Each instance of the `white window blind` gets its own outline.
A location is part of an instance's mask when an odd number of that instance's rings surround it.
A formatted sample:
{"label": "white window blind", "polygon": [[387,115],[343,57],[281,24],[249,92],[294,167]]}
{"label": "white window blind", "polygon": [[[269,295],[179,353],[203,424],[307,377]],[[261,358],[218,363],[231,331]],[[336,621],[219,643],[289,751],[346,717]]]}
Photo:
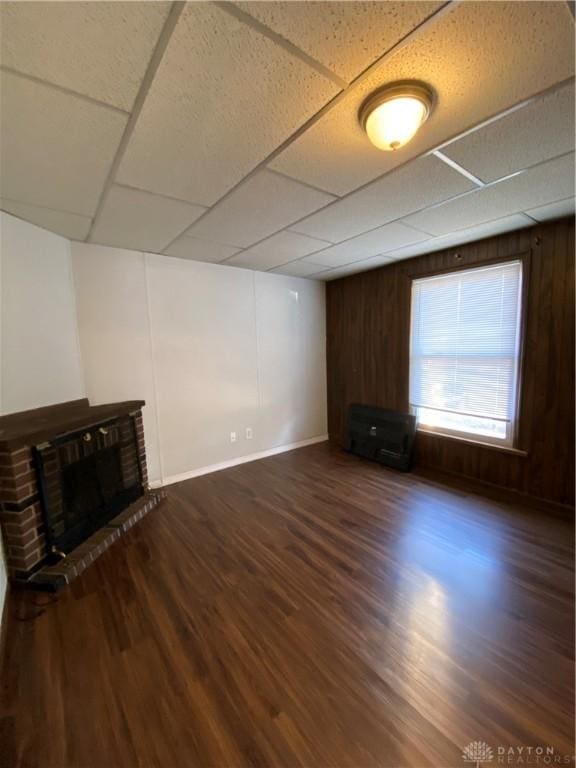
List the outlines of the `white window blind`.
{"label": "white window blind", "polygon": [[471,433],[510,442],[516,409],[519,355],[522,266],[519,260],[491,266],[459,271],[413,281],[412,288],[411,343],[410,352],[410,402],[422,426],[442,431]]}

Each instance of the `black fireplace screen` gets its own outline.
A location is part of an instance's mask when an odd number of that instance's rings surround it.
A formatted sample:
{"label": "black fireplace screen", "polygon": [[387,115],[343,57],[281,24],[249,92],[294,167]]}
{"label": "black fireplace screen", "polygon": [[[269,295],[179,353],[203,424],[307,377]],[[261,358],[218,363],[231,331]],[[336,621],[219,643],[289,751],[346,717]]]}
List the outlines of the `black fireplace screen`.
{"label": "black fireplace screen", "polygon": [[49,548],[53,551],[69,552],[81,542],[112,519],[143,493],[134,423],[130,417],[124,417],[82,432],[62,437],[36,448],[36,459],[43,511]]}

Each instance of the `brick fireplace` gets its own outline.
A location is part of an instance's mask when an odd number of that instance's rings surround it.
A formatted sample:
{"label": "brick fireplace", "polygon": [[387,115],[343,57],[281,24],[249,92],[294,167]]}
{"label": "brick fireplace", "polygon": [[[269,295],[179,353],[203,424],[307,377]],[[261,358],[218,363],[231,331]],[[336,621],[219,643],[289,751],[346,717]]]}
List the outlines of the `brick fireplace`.
{"label": "brick fireplace", "polygon": [[57,589],[73,579],[138,520],[158,503],[164,492],[149,490],[142,418],[143,401],[132,401],[91,407],[87,398],[31,411],[0,417],[0,518],[9,577],[13,583],[40,589]]}

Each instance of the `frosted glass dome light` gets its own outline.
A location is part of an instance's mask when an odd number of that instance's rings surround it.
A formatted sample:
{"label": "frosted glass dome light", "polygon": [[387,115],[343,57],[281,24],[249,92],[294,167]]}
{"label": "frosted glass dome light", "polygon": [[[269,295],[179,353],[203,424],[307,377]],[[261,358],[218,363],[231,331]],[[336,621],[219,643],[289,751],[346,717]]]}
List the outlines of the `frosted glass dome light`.
{"label": "frosted glass dome light", "polygon": [[373,145],[385,151],[395,151],[410,141],[431,113],[433,102],[433,93],[424,83],[407,82],[405,83],[394,83],[375,92],[363,103],[359,114],[360,122]]}

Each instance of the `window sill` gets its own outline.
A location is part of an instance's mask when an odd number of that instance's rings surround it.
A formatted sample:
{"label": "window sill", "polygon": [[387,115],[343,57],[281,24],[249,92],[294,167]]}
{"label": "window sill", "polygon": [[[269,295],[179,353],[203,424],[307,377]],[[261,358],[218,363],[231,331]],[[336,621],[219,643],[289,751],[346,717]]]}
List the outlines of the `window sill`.
{"label": "window sill", "polygon": [[528,451],[509,446],[488,442],[480,440],[476,440],[470,437],[465,437],[434,431],[424,429],[418,426],[416,431],[431,437],[440,438],[446,440],[453,440],[457,442],[494,450],[521,457],[528,457]]}

